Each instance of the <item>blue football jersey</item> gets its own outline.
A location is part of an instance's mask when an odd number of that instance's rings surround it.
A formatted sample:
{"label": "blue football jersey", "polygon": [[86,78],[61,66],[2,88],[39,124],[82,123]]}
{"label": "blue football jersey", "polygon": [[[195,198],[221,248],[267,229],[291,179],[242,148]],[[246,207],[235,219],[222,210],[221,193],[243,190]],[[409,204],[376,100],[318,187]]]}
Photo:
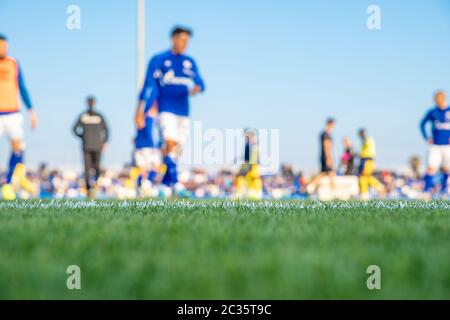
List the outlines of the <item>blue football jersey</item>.
{"label": "blue football jersey", "polygon": [[150,109],[156,101],[158,104],[159,112],[169,112],[181,116],[189,116],[189,94],[191,89],[198,84],[203,92],[205,86],[195,62],[190,56],[175,54],[169,50],[152,58],[149,64],[145,82],[140,95],[140,100],[146,102],[146,112]]}
{"label": "blue football jersey", "polygon": [[420,126],[422,134],[425,139],[430,139],[427,130],[427,125],[431,122],[431,132],[433,141],[435,145],[450,145],[450,107],[445,108],[447,109],[442,109],[435,107],[426,114],[422,121]]}
{"label": "blue football jersey", "polygon": [[137,134],[135,140],[135,147],[137,150],[147,148],[159,148],[159,144],[157,143],[157,139],[155,139],[154,130],[154,126],[155,122],[154,118],[148,117],[146,119],[146,124],[144,128],[137,131]]}

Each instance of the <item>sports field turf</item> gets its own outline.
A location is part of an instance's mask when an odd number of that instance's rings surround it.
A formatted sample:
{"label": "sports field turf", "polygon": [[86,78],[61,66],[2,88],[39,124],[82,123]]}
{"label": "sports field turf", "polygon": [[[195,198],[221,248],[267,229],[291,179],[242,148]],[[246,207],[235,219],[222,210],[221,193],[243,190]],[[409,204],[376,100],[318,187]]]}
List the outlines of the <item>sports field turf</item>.
{"label": "sports field turf", "polygon": [[[93,202],[56,201],[52,202],[22,202],[0,203],[0,299],[122,299],[379,299],[450,298],[450,202],[408,202],[332,203],[324,204],[317,202],[206,202],[170,201],[130,202]],[[82,291],[69,291],[66,286],[66,267],[77,264],[81,269]],[[367,275],[366,270],[369,265],[381,266],[382,290],[369,292],[366,285]]]}

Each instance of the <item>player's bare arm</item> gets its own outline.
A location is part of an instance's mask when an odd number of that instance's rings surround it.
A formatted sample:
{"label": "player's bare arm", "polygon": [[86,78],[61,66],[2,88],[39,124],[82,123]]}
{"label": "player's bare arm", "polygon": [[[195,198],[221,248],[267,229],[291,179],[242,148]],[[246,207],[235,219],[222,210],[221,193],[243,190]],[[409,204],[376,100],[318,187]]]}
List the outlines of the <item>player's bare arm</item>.
{"label": "player's bare arm", "polygon": [[38,122],[38,118],[36,112],[32,109],[28,111],[29,120],[30,124],[30,126],[33,130],[37,128]]}
{"label": "player's bare arm", "polygon": [[145,101],[139,101],[136,112],[135,117],[135,124],[137,128],[137,129],[141,129],[145,127]]}
{"label": "player's bare arm", "polygon": [[325,151],[326,159],[327,166],[331,167],[329,168],[333,167],[334,162],[333,164],[332,149],[332,144],[330,139],[326,139],[324,142],[324,147]]}

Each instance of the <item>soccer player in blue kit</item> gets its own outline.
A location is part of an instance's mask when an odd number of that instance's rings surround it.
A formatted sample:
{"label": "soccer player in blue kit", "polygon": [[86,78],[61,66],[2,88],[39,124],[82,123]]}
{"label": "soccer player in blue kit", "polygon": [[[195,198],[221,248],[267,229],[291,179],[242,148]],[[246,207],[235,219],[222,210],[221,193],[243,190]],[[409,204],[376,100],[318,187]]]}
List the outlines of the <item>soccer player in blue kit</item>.
{"label": "soccer player in blue kit", "polygon": [[157,113],[158,111],[156,105],[146,114],[145,125],[142,129],[138,129],[135,139],[134,164],[132,175],[133,180],[135,180],[137,184],[137,189],[140,196],[148,196],[150,191],[152,196],[156,196],[155,189],[152,187],[161,169],[161,148],[160,144],[154,135],[155,131]]}
{"label": "soccer player in blue kit", "polygon": [[[448,179],[450,171],[450,107],[447,101],[447,94],[443,91],[438,91],[435,95],[435,105],[424,117],[420,125],[421,131],[424,138],[429,143],[428,164],[428,170],[424,180],[425,186],[424,191],[428,193],[432,191],[435,187],[434,182],[434,177],[438,171],[442,170],[442,193],[445,194],[448,190]],[[427,131],[427,127],[430,122],[431,126],[431,137]]]}
{"label": "soccer player in blue kit", "polygon": [[166,172],[162,182],[165,186],[173,187],[178,185],[178,177],[177,162],[181,155],[182,148],[188,137],[190,127],[189,110],[189,97],[197,95],[206,89],[194,58],[184,55],[193,31],[182,27],[177,27],[171,32],[172,48],[169,50],[155,56],[150,61],[144,85],[139,98],[138,109],[136,115],[136,124],[139,129],[145,127],[146,113],[157,105],[159,112],[159,122],[164,142],[163,153]]}

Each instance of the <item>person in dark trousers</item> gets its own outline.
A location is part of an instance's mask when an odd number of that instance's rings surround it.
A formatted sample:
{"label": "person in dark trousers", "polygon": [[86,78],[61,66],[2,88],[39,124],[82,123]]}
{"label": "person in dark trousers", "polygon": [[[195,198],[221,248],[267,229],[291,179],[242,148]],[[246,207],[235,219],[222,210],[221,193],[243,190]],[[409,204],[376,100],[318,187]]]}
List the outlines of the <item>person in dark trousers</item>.
{"label": "person in dark trousers", "polygon": [[94,110],[96,102],[95,97],[91,96],[87,98],[88,110],[82,113],[79,117],[73,129],[74,134],[80,138],[81,138],[84,158],[85,172],[85,181],[89,199],[96,197],[93,190],[100,175],[100,165],[102,153],[109,139],[109,131],[104,117],[99,113]]}
{"label": "person in dark trousers", "polygon": [[308,193],[312,194],[316,191],[319,185],[324,178],[328,177],[330,181],[330,185],[331,189],[335,190],[335,177],[336,175],[334,167],[333,140],[332,135],[336,122],[335,118],[327,118],[325,129],[320,133],[320,163],[321,171],[319,175],[313,179],[313,180],[308,186]]}

